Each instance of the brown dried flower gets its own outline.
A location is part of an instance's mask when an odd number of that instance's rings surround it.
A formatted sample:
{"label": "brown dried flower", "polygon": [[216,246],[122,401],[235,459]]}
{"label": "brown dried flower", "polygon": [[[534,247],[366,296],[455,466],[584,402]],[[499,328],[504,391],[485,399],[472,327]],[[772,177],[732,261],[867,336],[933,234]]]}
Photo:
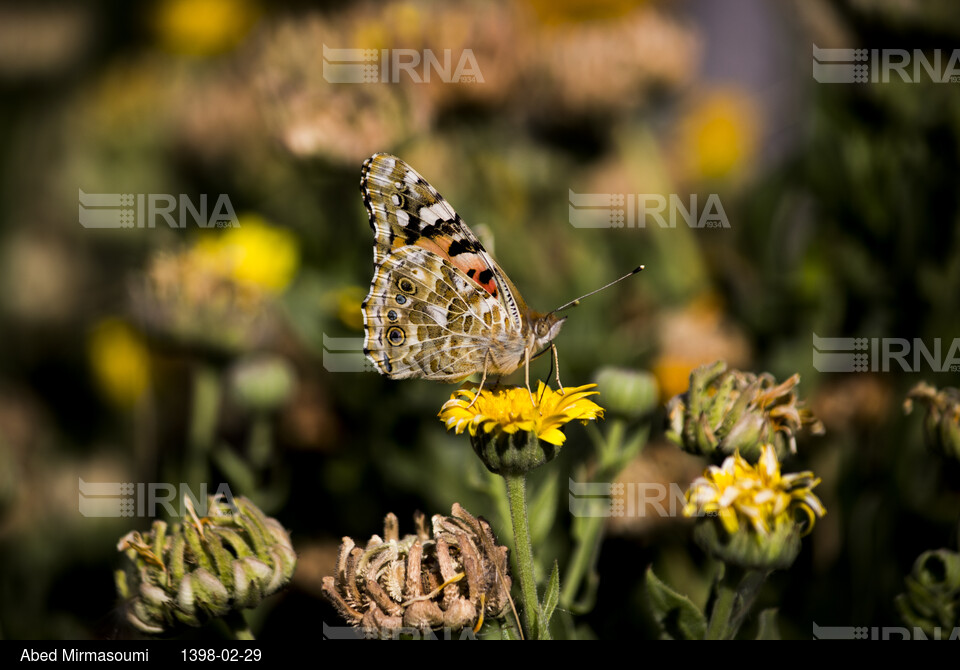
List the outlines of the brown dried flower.
{"label": "brown dried flower", "polygon": [[506,614],[510,601],[511,580],[508,574],[507,547],[498,546],[488,522],[474,517],[455,502],[450,516],[435,515],[432,519],[432,533],[427,529],[425,515],[415,514],[416,534],[399,538],[398,518],[390,512],[384,520],[384,538],[374,535],[364,548],[358,547],[350,537],[344,537],[340,548],[336,576],[323,577],[322,592],[347,621],[362,628],[369,637],[394,633],[405,627],[421,630],[442,628],[459,629],[471,627],[478,631],[485,618],[499,618]]}
{"label": "brown dried flower", "polygon": [[924,435],[928,445],[942,455],[960,460],[960,389],[949,387],[940,390],[924,382],[919,382],[908,394],[904,404],[904,410],[908,413],[912,412],[914,400],[927,408],[927,412],[924,421]]}

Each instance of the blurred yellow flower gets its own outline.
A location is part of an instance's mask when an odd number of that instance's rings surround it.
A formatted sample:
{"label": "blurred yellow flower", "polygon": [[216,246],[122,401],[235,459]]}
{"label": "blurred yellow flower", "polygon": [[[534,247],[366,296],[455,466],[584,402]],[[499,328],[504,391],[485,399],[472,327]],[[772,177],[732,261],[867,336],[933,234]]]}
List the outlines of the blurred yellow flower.
{"label": "blurred yellow flower", "polygon": [[811,530],[817,518],[822,517],[827,511],[812,490],[821,482],[809,471],[781,476],[780,467],[773,445],[765,445],[756,467],[752,466],[738,453],[725,459],[721,467],[710,466],[702,477],[696,479],[687,491],[687,502],[683,511],[685,516],[717,515],[728,534],[732,535],[743,529],[751,529],[761,536],[766,536],[796,522],[798,514],[803,516],[805,534]]}
{"label": "blurred yellow flower", "polygon": [[682,307],[662,313],[657,326],[657,337],[660,351],[651,368],[660,386],[662,398],[668,399],[687,390],[691,372],[700,366],[719,360],[725,360],[733,367],[745,366],[751,358],[749,343],[741,328],[727,316],[722,301],[714,294],[702,294]]}
{"label": "blurred yellow flower", "polygon": [[586,21],[619,18],[634,10],[643,3],[636,0],[527,0],[527,3],[541,22],[548,25],[567,23],[578,23]]}
{"label": "blurred yellow flower", "polygon": [[262,217],[250,213],[238,217],[239,227],[214,233],[199,240],[193,251],[198,262],[221,274],[241,283],[251,285],[271,293],[281,293],[291,282],[299,267],[299,244],[295,235],[289,230],[270,226]]}
{"label": "blurred yellow flower", "polygon": [[337,293],[337,300],[338,316],[340,320],[344,325],[353,330],[359,330],[363,328],[364,322],[361,307],[362,302],[366,294],[366,289],[359,286],[347,286],[340,289]]}
{"label": "blurred yellow flower", "polygon": [[561,429],[566,423],[575,420],[586,421],[602,418],[604,409],[586,398],[599,392],[587,390],[593,388],[596,384],[567,388],[562,392],[554,391],[541,382],[535,394],[536,406],[531,404],[528,390],[523,387],[512,387],[481,391],[479,397],[473,402],[476,392],[471,389],[458,389],[443,406],[438,416],[445,424],[448,430],[452,428],[458,435],[466,430],[475,437],[479,432],[513,434],[521,431],[535,434],[541,440],[559,446],[567,439]]}
{"label": "blurred yellow flower", "polygon": [[124,408],[133,406],[146,390],[150,379],[150,367],[148,350],[138,333],[126,323],[118,319],[112,318],[100,322],[93,332],[88,343],[88,353],[92,370],[98,386],[110,402]]}
{"label": "blurred yellow flower", "polygon": [[720,89],[708,94],[694,106],[680,122],[678,148],[680,152],[679,159],[684,166],[688,177],[699,179],[722,179],[735,177],[747,168],[755,153],[758,139],[759,113],[752,99],[745,93],[727,89]]}
{"label": "blurred yellow flower", "polygon": [[248,0],[163,0],[157,7],[153,17],[155,31],[163,48],[174,53],[202,57],[224,52],[234,48],[247,36],[259,17],[259,10],[255,3]]}
{"label": "blurred yellow flower", "polygon": [[290,231],[268,225],[261,217],[249,214],[238,217],[239,227],[209,232],[184,252],[160,252],[151,259],[142,283],[135,286],[136,309],[149,333],[166,338],[171,337],[181,343],[222,352],[234,353],[245,350],[269,337],[276,324],[276,315],[270,307],[273,297],[286,289],[299,268],[299,245],[296,236]]}

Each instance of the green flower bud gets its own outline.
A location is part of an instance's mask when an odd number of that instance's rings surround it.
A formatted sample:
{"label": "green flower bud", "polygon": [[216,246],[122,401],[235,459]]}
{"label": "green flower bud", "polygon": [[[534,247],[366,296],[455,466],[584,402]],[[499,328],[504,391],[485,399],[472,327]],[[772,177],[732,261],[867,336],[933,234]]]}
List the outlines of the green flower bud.
{"label": "green flower bud", "polygon": [[[766,424],[762,415],[749,413],[742,416],[732,427],[724,440],[724,453],[732,449],[734,454],[739,452],[743,458],[749,462],[754,463],[759,459],[762,446],[761,438]],[[782,458],[784,454],[777,454]]]}
{"label": "green flower bud", "polygon": [[259,584],[269,584],[272,580],[275,571],[264,562],[254,557],[250,556],[236,561],[233,563],[235,591],[234,589],[235,604],[240,607],[249,608],[254,608],[258,606],[263,596]]}
{"label": "green flower bud", "polygon": [[200,519],[195,513],[185,522],[168,527],[163,521],[156,521],[148,534],[133,531],[122,538],[117,546],[129,560],[126,570],[116,572],[117,593],[127,602],[127,619],[142,632],[154,635],[171,633],[181,626],[200,627],[210,620],[240,609],[256,607],[262,600],[287,584],[292,576],[296,560],[288,535],[276,520],[268,518],[247,499],[239,497],[234,500],[234,508],[217,496],[208,499],[208,515]]}
{"label": "green flower bud", "polygon": [[801,527],[797,524],[785,524],[777,527],[765,536],[754,532],[746,531],[727,534],[718,523],[699,523],[694,530],[694,538],[704,551],[727,564],[749,569],[768,571],[790,568],[800,550]]}
{"label": "green flower bud", "polygon": [[556,445],[540,441],[535,433],[529,432],[508,433],[504,432],[478,433],[470,436],[471,447],[490,472],[504,476],[522,474],[534,469],[552,460],[561,449]]}
{"label": "green flower bud", "polygon": [[268,412],[276,410],[283,406],[292,395],[296,385],[295,371],[287,360],[279,356],[267,354],[245,357],[234,367],[231,377],[231,387],[233,396],[240,405],[253,411]]}
{"label": "green flower bud", "polygon": [[597,386],[603,389],[603,397],[606,411],[631,419],[635,419],[646,415],[656,408],[659,398],[659,388],[655,377],[649,372],[607,367],[597,372],[596,379]]}
{"label": "green flower bud", "polygon": [[757,462],[763,445],[773,444],[779,460],[796,451],[796,434],[807,425],[816,435],[823,432],[823,425],[797,401],[795,389],[800,375],[795,375],[779,385],[769,373],[758,375],[728,369],[724,361],[696,368],[691,374],[689,391],[671,399],[667,406],[667,437],[690,453],[707,456],[718,462],[725,457],[738,453],[751,463]]}
{"label": "green flower bud", "polygon": [[936,629],[951,631],[960,625],[960,554],[943,549],[922,553],[915,562],[911,574],[905,579],[907,592],[896,597],[896,606],[901,617],[907,625],[922,629],[929,637],[936,637]]}

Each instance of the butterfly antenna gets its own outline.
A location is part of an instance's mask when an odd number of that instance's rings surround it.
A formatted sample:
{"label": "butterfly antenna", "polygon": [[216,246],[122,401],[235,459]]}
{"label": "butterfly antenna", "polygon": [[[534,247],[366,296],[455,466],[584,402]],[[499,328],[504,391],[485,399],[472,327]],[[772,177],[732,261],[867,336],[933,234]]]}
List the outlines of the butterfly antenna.
{"label": "butterfly antenna", "polygon": [[559,307],[551,311],[549,314],[553,314],[578,305],[582,299],[586,298],[610,287],[638,273],[643,270],[645,266],[640,265],[629,273],[599,288],[590,292]]}

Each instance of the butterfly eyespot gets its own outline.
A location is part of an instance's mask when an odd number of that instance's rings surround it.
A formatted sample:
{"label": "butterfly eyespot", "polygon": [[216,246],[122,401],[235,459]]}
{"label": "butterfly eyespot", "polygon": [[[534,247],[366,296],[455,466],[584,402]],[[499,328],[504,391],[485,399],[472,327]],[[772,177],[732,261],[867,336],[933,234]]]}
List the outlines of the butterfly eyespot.
{"label": "butterfly eyespot", "polygon": [[396,322],[398,319],[398,315],[396,311],[391,309],[387,312],[387,316],[388,320],[392,322]]}
{"label": "butterfly eyespot", "polygon": [[405,333],[401,328],[394,326],[387,331],[387,339],[392,345],[397,346],[401,345],[405,340]]}
{"label": "butterfly eyespot", "polygon": [[398,294],[395,299],[398,304],[405,304],[407,300],[407,298],[403,295]]}
{"label": "butterfly eyespot", "polygon": [[399,279],[397,283],[398,288],[403,292],[411,295],[416,292],[416,287],[410,279],[404,277]]}

